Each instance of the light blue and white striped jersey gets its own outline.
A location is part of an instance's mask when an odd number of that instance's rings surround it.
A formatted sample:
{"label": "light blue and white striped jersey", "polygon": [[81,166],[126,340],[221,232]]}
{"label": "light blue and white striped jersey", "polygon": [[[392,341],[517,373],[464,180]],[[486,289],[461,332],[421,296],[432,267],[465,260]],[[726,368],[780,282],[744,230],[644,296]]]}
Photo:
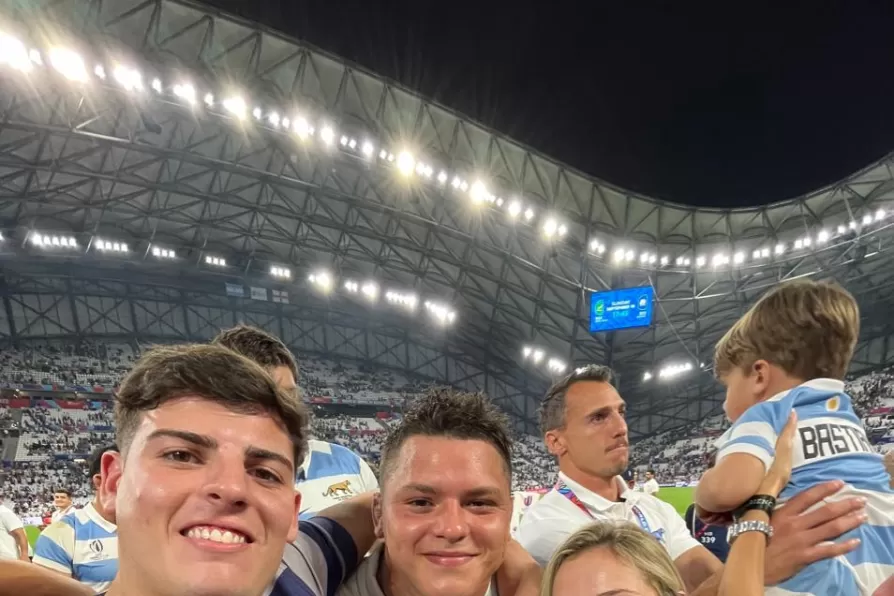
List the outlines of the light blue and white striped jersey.
{"label": "light blue and white striped jersey", "polygon": [[89,586],[97,593],[105,591],[118,572],[118,542],[116,525],[104,519],[90,503],[82,509],[75,509],[47,527],[40,535],[35,546],[33,562],[40,565],[68,575]]}
{"label": "light blue and white striped jersey", "polygon": [[308,454],[298,472],[296,480],[296,488],[301,492],[301,506],[300,519],[307,519],[328,507],[362,493],[378,489],[378,482],[370,467],[358,454],[343,446],[318,440],[308,440]]}
{"label": "light blue and white striped jersey", "polygon": [[798,415],[798,426],[793,448],[791,480],[779,496],[780,503],[809,488],[830,480],[842,480],[846,485],[828,501],[860,496],[866,499],[867,523],[840,537],[839,542],[855,537],[861,540],[860,546],[850,554],[812,564],[792,578],[766,591],[768,595],[800,594],[854,596],[872,595],[894,572],[894,494],[880,454],[874,451],[859,418],[853,410],[851,398],[844,392],[844,382],[832,379],[814,379],[749,408],[717,442],[717,460],[735,453],[746,453],[760,459],[768,469],[775,457],[775,444],[793,409]]}

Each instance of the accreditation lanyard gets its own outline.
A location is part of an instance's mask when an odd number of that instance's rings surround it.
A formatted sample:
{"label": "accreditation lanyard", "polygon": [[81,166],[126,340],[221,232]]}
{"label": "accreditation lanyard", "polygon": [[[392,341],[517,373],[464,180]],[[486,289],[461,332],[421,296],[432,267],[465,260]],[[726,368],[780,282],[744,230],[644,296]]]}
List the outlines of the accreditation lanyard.
{"label": "accreditation lanyard", "polygon": [[[571,488],[560,479],[555,486],[555,490],[586,514],[590,518],[595,520],[597,519]],[[632,504],[631,510],[636,518],[642,530],[660,539],[658,532],[653,532],[644,513],[638,506]]]}

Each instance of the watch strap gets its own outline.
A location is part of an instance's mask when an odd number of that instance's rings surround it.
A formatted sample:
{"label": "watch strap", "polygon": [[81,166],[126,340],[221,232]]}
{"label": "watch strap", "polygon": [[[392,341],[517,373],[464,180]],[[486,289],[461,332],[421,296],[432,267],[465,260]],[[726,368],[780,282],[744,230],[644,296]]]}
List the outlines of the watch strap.
{"label": "watch strap", "polygon": [[743,516],[748,511],[756,510],[763,511],[769,516],[771,516],[776,506],[776,498],[770,495],[754,495],[734,512],[733,517],[737,520]]}
{"label": "watch strap", "polygon": [[738,522],[730,526],[728,532],[728,541],[731,545],[735,539],[742,534],[748,532],[757,531],[765,534],[768,540],[773,536],[773,527],[768,523],[763,521],[751,520]]}

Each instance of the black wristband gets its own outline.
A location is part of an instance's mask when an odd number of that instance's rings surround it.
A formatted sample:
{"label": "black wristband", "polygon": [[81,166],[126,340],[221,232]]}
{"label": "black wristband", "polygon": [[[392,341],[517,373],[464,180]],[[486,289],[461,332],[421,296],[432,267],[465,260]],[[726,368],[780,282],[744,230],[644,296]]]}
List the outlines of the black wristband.
{"label": "black wristband", "polygon": [[771,516],[776,506],[776,498],[770,495],[754,495],[733,513],[734,519],[738,519],[748,511],[756,510],[763,511],[769,516]]}

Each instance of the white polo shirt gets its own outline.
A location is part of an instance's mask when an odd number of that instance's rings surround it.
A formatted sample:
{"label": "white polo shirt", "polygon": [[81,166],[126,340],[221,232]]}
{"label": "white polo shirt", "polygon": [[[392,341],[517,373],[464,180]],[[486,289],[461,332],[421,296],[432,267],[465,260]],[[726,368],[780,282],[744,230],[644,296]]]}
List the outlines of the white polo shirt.
{"label": "white polo shirt", "polygon": [[18,559],[19,555],[18,550],[18,545],[15,538],[10,534],[16,530],[23,528],[23,524],[20,518],[9,508],[0,504],[0,559]]}
{"label": "white polo shirt", "polygon": [[559,477],[587,509],[586,513],[568,498],[554,488],[527,510],[518,528],[516,538],[541,566],[545,566],[553,554],[575,531],[596,521],[605,520],[627,521],[649,532],[659,540],[674,561],[690,549],[701,546],[689,533],[683,519],[672,506],[650,495],[629,490],[621,477],[616,478],[620,490],[621,502],[612,502],[579,485],[560,472]]}
{"label": "white polo shirt", "polygon": [[658,493],[660,489],[660,486],[656,480],[653,478],[646,481],[643,486],[643,492],[650,495],[654,495]]}

